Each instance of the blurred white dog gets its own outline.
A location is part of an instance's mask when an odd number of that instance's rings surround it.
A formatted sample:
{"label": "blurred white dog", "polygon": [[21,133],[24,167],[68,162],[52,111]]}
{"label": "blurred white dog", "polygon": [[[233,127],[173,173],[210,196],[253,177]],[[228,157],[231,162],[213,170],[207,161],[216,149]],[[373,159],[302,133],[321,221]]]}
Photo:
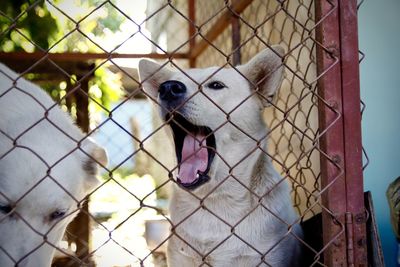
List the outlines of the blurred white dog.
{"label": "blurred white dog", "polygon": [[0,63],[0,218],[0,266],[50,266],[55,250],[64,233],[67,225],[77,213],[79,204],[84,198],[98,183],[96,176],[98,163],[105,166],[107,162],[106,152],[90,140],[75,126],[69,116],[59,108],[49,96],[37,86],[21,77]]}
{"label": "blurred white dog", "polygon": [[162,117],[171,127],[175,145],[177,162],[177,185],[174,189],[170,207],[171,219],[174,225],[168,247],[168,261],[170,267],[185,266],[232,266],[299,266],[300,242],[295,238],[301,238],[303,232],[297,222],[298,218],[292,206],[289,186],[275,170],[270,159],[266,154],[268,130],[263,120],[262,110],[271,102],[282,82],[283,70],[281,56],[285,52],[279,45],[272,48],[262,51],[247,63],[236,68],[222,68],[191,69],[175,72],[151,61],[143,60],[139,63],[139,72],[143,87],[148,96],[159,103]]}

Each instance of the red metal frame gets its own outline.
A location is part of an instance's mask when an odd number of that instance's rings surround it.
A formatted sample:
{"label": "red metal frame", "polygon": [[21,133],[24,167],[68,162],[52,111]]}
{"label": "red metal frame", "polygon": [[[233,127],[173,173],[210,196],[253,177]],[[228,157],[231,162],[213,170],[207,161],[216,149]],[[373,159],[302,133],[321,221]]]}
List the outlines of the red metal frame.
{"label": "red metal frame", "polygon": [[232,52],[233,50],[232,58],[232,62],[234,66],[241,64],[241,55],[240,51],[241,41],[240,28],[240,24],[239,17],[235,15],[233,15],[231,19],[232,34]]}
{"label": "red metal frame", "polygon": [[[196,29],[195,25],[196,21],[196,11],[195,13],[196,7],[196,1],[194,0],[188,0],[188,7],[189,29],[188,33],[189,41],[189,47],[191,52],[194,48],[196,44]],[[191,67],[195,67],[196,62],[196,58],[195,57],[191,57],[189,53],[188,55],[189,59],[189,66]]]}
{"label": "red metal frame", "polygon": [[91,60],[104,59],[127,58],[141,58],[164,59],[174,58],[179,59],[187,59],[190,55],[183,53],[175,53],[171,54],[165,53],[153,53],[135,54],[113,53],[91,53],[69,52],[56,53],[44,52],[30,52],[32,53],[24,52],[0,52],[0,60],[27,60],[38,61],[44,58],[48,58],[55,61],[62,62],[83,62]]}
{"label": "red metal frame", "polygon": [[344,169],[344,152],[341,86],[341,73],[339,57],[340,45],[339,18],[338,1],[332,1],[332,4],[325,1],[316,1],[316,21],[321,22],[317,29],[317,39],[321,44],[317,49],[317,58],[318,74],[322,76],[318,80],[318,91],[322,99],[319,104],[319,122],[320,132],[325,133],[321,136],[320,143],[320,148],[326,155],[321,154],[321,187],[323,192],[322,197],[322,204],[327,210],[323,210],[323,225],[324,261],[329,266],[335,266],[334,263],[338,266],[346,266],[345,226],[344,216],[346,209],[346,203]]}
{"label": "red metal frame", "polygon": [[347,211],[352,214],[353,226],[353,262],[359,266],[367,264],[366,233],[366,216],[364,206],[362,159],[361,112],[360,99],[359,64],[358,49],[357,0],[347,1],[340,1],[340,26],[342,85],[343,109],[345,152]]}
{"label": "red metal frame", "polygon": [[322,98],[319,104],[319,112],[320,130],[322,134],[320,148],[327,156],[321,156],[322,193],[322,202],[325,208],[323,215],[324,262],[329,266],[367,266],[365,221],[362,168],[361,123],[358,56],[357,21],[357,0],[342,0],[322,1],[316,1],[316,21],[320,23],[317,28],[317,39],[319,43],[317,50],[317,61],[319,77],[319,94]]}

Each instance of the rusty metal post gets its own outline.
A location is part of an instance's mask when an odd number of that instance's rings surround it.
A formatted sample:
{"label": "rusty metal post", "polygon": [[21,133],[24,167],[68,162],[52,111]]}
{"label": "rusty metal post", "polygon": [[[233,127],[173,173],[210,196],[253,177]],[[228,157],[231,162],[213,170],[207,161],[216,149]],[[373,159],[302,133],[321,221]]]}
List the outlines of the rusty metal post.
{"label": "rusty metal post", "polygon": [[316,7],[317,39],[320,44],[317,50],[317,65],[319,78],[318,82],[319,92],[322,99],[319,104],[319,116],[321,136],[320,148],[328,157],[321,156],[322,191],[326,190],[322,196],[322,203],[328,210],[323,212],[324,261],[329,266],[367,266],[366,231],[365,225],[366,217],[364,206],[362,166],[361,122],[358,55],[357,17],[357,0],[334,0],[332,1],[316,1]]}
{"label": "rusty metal post", "polygon": [[316,23],[319,23],[316,32],[316,37],[320,45],[317,45],[318,92],[322,99],[319,103],[319,124],[320,132],[323,133],[320,139],[320,148],[323,152],[320,157],[321,165],[321,176],[322,204],[325,209],[322,214],[323,226],[323,246],[324,261],[327,266],[347,266],[347,257],[345,233],[346,192],[345,177],[343,127],[343,117],[341,83],[340,50],[339,13],[339,5],[338,0],[331,1],[316,1]]}
{"label": "rusty metal post", "polygon": [[65,98],[66,102],[66,105],[69,112],[71,112],[71,109],[74,102],[76,102],[75,97],[72,91],[73,90],[73,86],[71,82],[71,79],[67,79],[66,81],[67,85],[66,88],[66,92],[67,94]]}
{"label": "rusty metal post", "polygon": [[238,16],[234,14],[233,14],[231,19],[232,35],[232,49],[233,53],[232,58],[232,64],[235,66],[241,64],[241,54],[240,47],[241,43],[240,26],[240,21]]}
{"label": "rusty metal post", "polygon": [[[76,256],[87,264],[91,266],[89,255],[90,233],[90,225],[88,203],[89,199],[85,199],[81,206],[81,210],[77,217],[72,221],[68,227],[69,232],[69,236],[73,238],[73,240],[76,244]],[[77,77],[80,82],[80,87],[74,93],[76,103],[77,117],[76,124],[87,134],[89,130],[89,100],[87,95],[89,88],[89,78],[82,79],[82,77]],[[72,258],[68,266],[74,266],[78,264]]]}
{"label": "rusty metal post", "polygon": [[77,119],[76,124],[86,133],[90,132],[89,131],[89,104],[88,93],[89,87],[88,83],[90,79],[86,78],[82,80],[82,77],[77,77],[80,82],[80,87],[75,93],[76,97],[77,115]]}
{"label": "rusty metal post", "polygon": [[190,51],[188,56],[195,58],[205,51],[209,45],[209,43],[214,41],[220,34],[224,32],[224,31],[230,24],[233,12],[237,14],[241,14],[254,0],[236,0],[230,2],[230,8],[224,10],[216,21],[213,26],[204,36],[204,38],[200,39]]}
{"label": "rusty metal post", "polygon": [[191,55],[191,50],[195,47],[196,41],[195,37],[196,29],[195,25],[196,21],[196,19],[195,12],[196,14],[195,5],[195,0],[188,0],[188,8],[189,28],[188,36],[189,40],[189,54],[188,52],[189,58],[189,67],[194,68],[196,64],[196,57]]}
{"label": "rusty metal post", "polygon": [[355,266],[367,266],[367,250],[366,245],[367,241],[366,234],[366,214],[364,206],[362,159],[361,113],[360,96],[359,66],[357,12],[357,0],[340,0],[340,30],[341,52],[342,82],[342,89],[343,109],[344,115],[343,119],[344,123],[345,157],[347,204],[347,210],[352,216],[352,241],[352,253],[353,259],[349,258],[350,261],[353,261]]}

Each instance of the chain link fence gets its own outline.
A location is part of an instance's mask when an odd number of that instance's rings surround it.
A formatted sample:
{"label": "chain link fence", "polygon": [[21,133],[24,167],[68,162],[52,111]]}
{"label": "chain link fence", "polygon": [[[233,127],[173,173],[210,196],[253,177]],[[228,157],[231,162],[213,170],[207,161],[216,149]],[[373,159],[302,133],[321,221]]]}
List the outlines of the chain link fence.
{"label": "chain link fence", "polygon": [[[59,161],[51,163],[27,144],[28,149],[48,167],[47,175],[32,178],[33,185],[21,194],[6,191],[5,182],[0,180],[0,198],[12,206],[1,203],[0,231],[11,220],[21,220],[43,240],[21,255],[0,243],[0,257],[11,266],[23,265],[46,245],[56,250],[52,266],[167,266],[166,252],[168,241],[175,238],[195,255],[194,266],[225,266],[214,259],[234,240],[257,258],[257,266],[275,266],[268,258],[290,240],[301,246],[306,259],[300,266],[352,266],[366,262],[366,241],[362,178],[360,122],[357,78],[355,84],[348,85],[344,82],[351,79],[350,67],[357,73],[358,59],[345,51],[358,52],[356,33],[350,33],[356,23],[357,2],[298,0],[248,0],[214,1],[185,0],[113,1],[94,0],[88,1],[29,1],[19,6],[11,1],[1,10],[0,61],[22,75],[13,77],[0,70],[9,85],[0,91],[0,101],[5,101],[9,92],[21,91],[19,84],[24,77],[45,89],[64,112],[68,112],[85,134],[77,138],[71,138],[74,147],[66,151]],[[170,125],[177,124],[186,135],[192,135],[191,126],[180,125],[172,117],[162,118],[158,114],[165,111],[165,103],[145,90],[146,78],[150,80],[168,69],[176,71],[181,79],[194,84],[197,89],[181,106],[189,105],[190,99],[205,98],[208,104],[219,105],[202,88],[229,67],[256,87],[240,67],[265,49],[273,50],[280,63],[272,73],[283,67],[282,83],[273,101],[262,96],[258,89],[241,99],[234,100],[239,103],[227,111],[222,105],[215,108],[227,118],[219,126],[207,129],[206,139],[220,132],[229,125],[257,145],[243,155],[235,155],[239,160],[232,165],[215,146],[210,148],[215,158],[229,166],[228,175],[203,195],[187,189],[188,197],[198,201],[194,210],[174,220],[168,207],[179,187],[176,176],[183,163],[177,161]],[[61,241],[53,242],[42,229],[35,229],[29,217],[17,209],[30,192],[50,181],[55,182],[49,188],[59,187],[73,199],[74,212],[81,212],[68,227]],[[62,161],[77,150],[99,163],[99,185],[90,189],[86,198],[59,182],[50,173],[55,166],[66,168]],[[281,177],[262,195],[235,175],[235,169],[254,153],[260,153],[266,161],[270,161]],[[270,214],[277,228],[286,229],[273,244],[262,250],[235,232],[258,208]],[[225,184],[234,183],[254,201],[238,221],[231,221],[230,216],[214,212],[210,198]],[[186,223],[192,223],[198,210],[207,211],[210,222],[228,227],[230,234],[220,240],[208,240],[207,250],[185,236],[179,228]],[[270,130],[265,136],[254,138],[229,116],[256,97],[270,104],[261,115]],[[285,214],[275,213],[262,201],[284,183],[289,183],[292,204],[299,219],[288,221]],[[12,144],[12,148],[0,148],[0,160],[5,164],[9,152],[18,148],[18,139],[29,134],[41,120],[57,126],[48,113],[56,106],[42,107],[45,114],[15,137],[9,136],[7,128],[1,130],[2,139]],[[108,151],[108,166],[80,146],[89,137]],[[147,77],[138,77],[139,58],[149,58],[162,65]],[[47,37],[45,48],[36,35],[46,23],[57,23],[58,33]],[[217,65],[215,70],[200,79],[187,68],[205,68]],[[297,224],[302,225],[305,235],[297,234],[294,229]],[[61,129],[56,135],[71,136]],[[342,38],[346,30],[352,41]],[[281,54],[276,47],[276,43],[285,50]],[[269,146],[265,150],[262,145],[267,139]],[[1,172],[8,180],[10,174]],[[53,225],[62,225],[62,219]],[[195,154],[202,150],[201,144]]]}

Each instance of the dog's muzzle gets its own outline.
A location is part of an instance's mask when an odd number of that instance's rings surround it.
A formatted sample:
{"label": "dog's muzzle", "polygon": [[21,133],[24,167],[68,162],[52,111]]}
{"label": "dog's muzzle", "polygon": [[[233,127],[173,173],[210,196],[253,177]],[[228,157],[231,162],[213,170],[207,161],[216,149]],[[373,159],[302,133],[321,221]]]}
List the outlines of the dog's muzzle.
{"label": "dog's muzzle", "polygon": [[170,80],[163,82],[159,87],[158,94],[159,92],[159,97],[162,103],[161,103],[166,109],[170,111],[176,108],[180,105],[181,105],[185,98],[186,92],[186,87],[182,82],[174,80]]}
{"label": "dog's muzzle", "polygon": [[185,85],[182,82],[174,80],[169,80],[162,83],[159,87],[159,98],[164,109],[162,111],[165,115],[165,119],[172,129],[178,166],[178,174],[177,181],[178,185],[187,189],[192,190],[197,188],[210,180],[208,173],[215,154],[216,144],[214,135],[211,129],[205,126],[201,126],[195,125],[188,121],[183,115],[183,108],[187,90]]}

